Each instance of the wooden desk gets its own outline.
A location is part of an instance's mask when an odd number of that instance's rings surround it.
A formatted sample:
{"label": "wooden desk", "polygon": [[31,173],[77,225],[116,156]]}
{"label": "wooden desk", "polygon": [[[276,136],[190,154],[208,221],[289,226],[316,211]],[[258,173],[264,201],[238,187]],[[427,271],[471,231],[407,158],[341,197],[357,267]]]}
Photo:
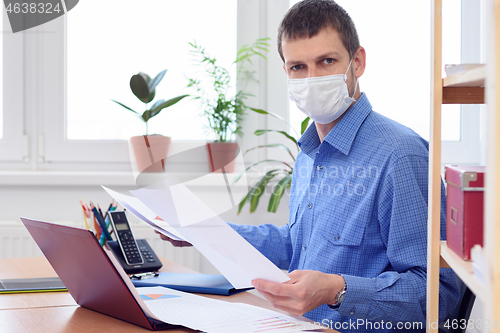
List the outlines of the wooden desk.
{"label": "wooden desk", "polygon": [[[104,332],[108,333],[151,332],[146,329],[79,306],[76,303],[68,292],[54,292],[48,293],[0,294],[0,332],[5,333],[31,332],[50,333],[83,332]],[[0,259],[0,279],[21,278],[53,277],[57,275],[48,262],[43,256],[38,258],[26,258]],[[282,312],[273,308],[271,304],[266,300],[249,292],[245,292],[230,296],[202,295],[212,298],[233,302],[242,302]],[[160,272],[176,272],[195,273],[197,272],[168,260],[162,259],[164,265]],[[189,329],[177,329],[168,331],[173,333],[182,332],[196,332]],[[314,332],[337,332],[327,329]]]}

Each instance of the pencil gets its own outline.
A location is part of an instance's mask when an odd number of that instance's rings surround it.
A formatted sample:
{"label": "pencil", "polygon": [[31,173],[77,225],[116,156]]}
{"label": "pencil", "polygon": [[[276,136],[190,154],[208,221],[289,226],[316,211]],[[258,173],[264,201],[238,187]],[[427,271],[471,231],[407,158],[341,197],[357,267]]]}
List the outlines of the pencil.
{"label": "pencil", "polygon": [[94,226],[96,238],[100,239],[99,238],[101,234],[101,230],[100,226],[99,226],[96,218],[95,213],[93,213],[94,217],[93,215],[94,222]]}
{"label": "pencil", "polygon": [[87,231],[88,229],[89,231],[90,227],[87,221],[86,217],[86,213],[87,211],[85,206],[84,205],[82,200],[80,200],[81,206],[82,206],[84,221]]}

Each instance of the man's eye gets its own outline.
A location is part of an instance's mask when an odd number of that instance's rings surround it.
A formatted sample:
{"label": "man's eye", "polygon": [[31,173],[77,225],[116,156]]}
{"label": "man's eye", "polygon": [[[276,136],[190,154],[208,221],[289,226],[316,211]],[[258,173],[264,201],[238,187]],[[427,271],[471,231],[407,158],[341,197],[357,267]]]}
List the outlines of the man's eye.
{"label": "man's eye", "polygon": [[323,61],[327,64],[331,64],[336,60],[331,58],[327,58]]}
{"label": "man's eye", "polygon": [[292,71],[296,71],[302,69],[303,65],[296,65],[292,67],[291,68]]}

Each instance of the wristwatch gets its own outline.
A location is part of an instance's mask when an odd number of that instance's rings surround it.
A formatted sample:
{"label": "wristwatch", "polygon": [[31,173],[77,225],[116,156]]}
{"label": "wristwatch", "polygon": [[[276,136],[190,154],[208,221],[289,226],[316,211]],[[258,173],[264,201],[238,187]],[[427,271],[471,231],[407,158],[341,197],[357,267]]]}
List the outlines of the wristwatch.
{"label": "wristwatch", "polygon": [[335,299],[335,304],[327,304],[328,307],[332,309],[338,309],[340,306],[345,296],[347,289],[347,285],[345,282],[344,287],[336,296]]}

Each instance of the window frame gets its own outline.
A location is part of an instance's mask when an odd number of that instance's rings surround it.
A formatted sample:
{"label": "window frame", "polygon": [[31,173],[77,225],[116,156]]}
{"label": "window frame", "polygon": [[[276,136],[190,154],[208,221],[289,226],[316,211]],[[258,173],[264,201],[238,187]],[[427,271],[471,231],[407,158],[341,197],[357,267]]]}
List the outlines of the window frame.
{"label": "window frame", "polygon": [[12,33],[6,11],[3,11],[2,32],[3,30],[3,43],[2,47],[3,57],[2,71],[3,77],[2,115],[3,119],[3,136],[0,140],[0,147],[1,165],[8,167],[21,167],[28,161],[27,150],[28,149],[26,140],[24,136],[24,107],[24,66],[23,60],[24,48],[24,35]]}
{"label": "window frame", "polygon": [[[461,105],[461,121],[460,130],[461,136],[460,141],[442,141],[442,166],[451,164],[470,165],[476,165],[481,164],[481,148],[482,144],[481,135],[481,123],[482,105]],[[461,63],[481,63],[481,3],[476,1],[462,0],[461,47]]]}

